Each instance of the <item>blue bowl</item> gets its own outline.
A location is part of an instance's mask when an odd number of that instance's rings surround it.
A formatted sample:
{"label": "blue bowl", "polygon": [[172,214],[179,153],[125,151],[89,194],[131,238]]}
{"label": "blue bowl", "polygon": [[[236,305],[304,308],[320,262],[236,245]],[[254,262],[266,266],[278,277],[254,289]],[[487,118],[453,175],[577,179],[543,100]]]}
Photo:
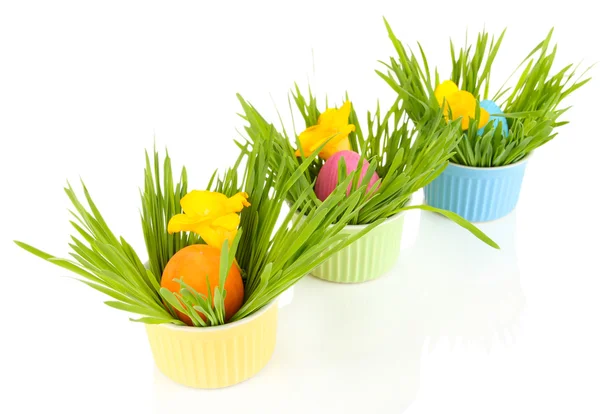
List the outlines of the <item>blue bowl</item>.
{"label": "blue bowl", "polygon": [[434,207],[452,211],[472,222],[481,222],[494,220],[507,215],[516,207],[529,155],[518,162],[507,166],[486,168],[470,167],[452,163],[437,178],[424,188],[425,198],[426,203]]}

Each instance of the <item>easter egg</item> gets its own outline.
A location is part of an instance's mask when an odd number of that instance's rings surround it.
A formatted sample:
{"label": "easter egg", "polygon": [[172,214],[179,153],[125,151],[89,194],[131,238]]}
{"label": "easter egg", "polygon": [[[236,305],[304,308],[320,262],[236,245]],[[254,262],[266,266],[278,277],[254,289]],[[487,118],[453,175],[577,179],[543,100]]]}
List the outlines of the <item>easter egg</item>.
{"label": "easter egg", "polygon": [[[323,202],[334,190],[338,183],[339,162],[343,157],[346,167],[346,173],[350,174],[358,168],[359,161],[361,157],[358,153],[348,150],[344,150],[336,153],[327,160],[322,167],[317,177],[315,185],[315,192],[318,198]],[[358,185],[362,185],[362,180],[366,173],[369,167],[367,160],[363,160],[362,168]],[[369,182],[368,187],[369,191],[379,178],[378,173],[374,173]],[[351,193],[352,183],[347,188],[347,195]]]}
{"label": "easter egg", "polygon": [[[502,123],[502,133],[505,137],[509,135],[508,125],[507,121],[505,117],[501,115],[493,115],[496,114],[503,114],[502,110],[494,101],[490,100],[484,100],[480,102],[480,107],[486,110],[490,115],[488,123],[493,122],[496,129],[498,123]],[[478,130],[478,135],[482,135],[484,131],[485,126]]]}
{"label": "easter egg", "polygon": [[[161,280],[161,286],[172,292],[179,292],[181,287],[175,279],[182,280],[200,294],[209,297],[207,279],[212,290],[210,297],[214,298],[214,289],[219,286],[220,249],[203,244],[196,244],[181,249],[171,258],[165,267]],[[224,302],[225,308],[225,321],[229,320],[241,307],[244,297],[244,287],[240,271],[237,264],[233,263],[225,282],[224,287],[226,294]],[[179,319],[192,327],[191,318],[176,310]]]}

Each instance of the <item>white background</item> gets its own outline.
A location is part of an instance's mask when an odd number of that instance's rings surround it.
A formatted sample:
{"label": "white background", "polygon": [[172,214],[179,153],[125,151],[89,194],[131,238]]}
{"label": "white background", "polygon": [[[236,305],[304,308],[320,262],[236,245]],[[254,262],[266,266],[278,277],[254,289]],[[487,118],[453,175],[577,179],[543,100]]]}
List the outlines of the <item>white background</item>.
{"label": "white background", "polygon": [[529,164],[518,209],[505,219],[481,226],[504,247],[500,252],[487,248],[458,227],[434,215],[409,213],[401,262],[384,278],[361,286],[337,286],[306,277],[296,288],[293,302],[280,313],[278,345],[271,363],[255,378],[239,386],[215,392],[190,390],[170,382],[155,369],[142,325],[129,323],[127,315],[102,305],[102,296],[69,278],[67,273],[19,250],[11,241],[18,238],[60,256],[66,254],[70,231],[67,199],[61,190],[66,181],[84,179],[112,228],[143,252],[138,212],[144,148],[167,146],[176,165],[187,165],[191,187],[204,188],[212,169],[228,165],[235,157],[232,141],[241,125],[235,93],[240,92],[275,122],[274,101],[288,123],[287,92],[295,80],[303,87],[309,81],[321,99],[327,92],[336,103],[347,89],[359,114],[375,107],[376,98],[388,103],[394,95],[373,72],[393,52],[381,19],[385,14],[400,38],[413,47],[418,39],[444,74],[449,70],[448,37],[461,41],[467,28],[473,34],[484,26],[493,33],[509,28],[493,74],[497,87],[532,47],[554,26],[560,64],[583,61],[586,66],[599,60],[600,29],[589,1],[545,2],[411,2],[369,0],[360,6],[347,2],[164,2],[4,1],[0,7],[0,177],[2,184],[0,246],[1,269],[0,411],[6,413],[35,412],[258,412],[265,413],[314,412],[500,413],[599,413],[600,365],[598,251],[598,79],[574,95],[567,117],[572,123],[560,129],[558,138],[538,151]]}

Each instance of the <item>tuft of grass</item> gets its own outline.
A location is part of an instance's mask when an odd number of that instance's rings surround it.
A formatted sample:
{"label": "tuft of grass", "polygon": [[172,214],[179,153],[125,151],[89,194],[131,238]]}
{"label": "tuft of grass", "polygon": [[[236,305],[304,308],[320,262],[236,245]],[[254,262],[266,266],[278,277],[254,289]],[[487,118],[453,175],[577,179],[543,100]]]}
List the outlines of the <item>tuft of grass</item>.
{"label": "tuft of grass", "polygon": [[[362,155],[358,167],[349,177],[354,189],[349,199],[356,199],[352,206],[353,217],[349,220],[348,224],[369,224],[385,219],[406,209],[412,194],[435,179],[446,167],[461,136],[457,126],[458,121],[445,123],[440,109],[427,111],[427,118],[422,120],[414,127],[409,127],[406,111],[398,99],[389,109],[383,112],[378,104],[374,113],[367,113],[367,125],[363,128],[353,107],[348,121],[357,128],[349,137],[352,148]],[[308,213],[319,209],[321,205],[329,203],[329,198],[322,203],[316,196],[313,190],[314,182],[324,162],[316,156],[324,144],[312,154],[295,157],[295,147],[300,147],[297,136],[290,137],[284,127],[279,131],[271,124],[248,102],[238,95],[243,110],[241,116],[247,121],[245,142],[236,142],[243,152],[249,153],[253,147],[262,145],[268,137],[276,149],[266,160],[276,182],[297,176],[288,193],[287,200],[292,207],[292,212]],[[305,97],[296,85],[291,95],[307,127],[316,124],[320,113],[316,99],[310,90]],[[499,247],[474,226],[460,217],[442,212],[450,219],[456,222],[493,247]],[[358,185],[361,166],[367,160],[370,165],[360,185]],[[334,207],[335,221],[340,221],[347,214],[344,209]],[[376,171],[381,179],[368,191],[367,185]],[[345,167],[341,169],[343,180]]]}
{"label": "tuft of grass", "polygon": [[[142,225],[149,257],[149,267],[146,268],[133,248],[121,237],[116,237],[102,216],[84,184],[82,184],[86,205],[78,197],[70,185],[65,190],[74,208],[72,225],[75,231],[70,248],[69,259],[59,258],[20,241],[14,243],[30,253],[76,274],[78,280],[110,297],[105,305],[141,316],[133,321],[151,324],[169,323],[185,325],[177,316],[176,310],[188,316],[196,328],[226,324],[224,302],[227,293],[224,287],[231,265],[240,266],[245,280],[245,301],[231,321],[238,320],[250,315],[276,299],[283,292],[332,255],[365,234],[381,222],[377,220],[354,237],[338,233],[355,215],[353,208],[359,201],[357,196],[346,199],[343,187],[335,190],[330,200],[307,213],[309,220],[300,220],[289,213],[282,226],[276,229],[276,222],[290,190],[303,174],[303,168],[285,180],[275,180],[267,162],[277,149],[275,140],[265,139],[259,146],[241,151],[236,163],[220,178],[215,171],[207,187],[230,196],[240,191],[248,192],[252,206],[243,210],[239,229],[231,247],[225,241],[221,250],[218,286],[208,287],[213,294],[208,296],[196,291],[182,279],[176,281],[182,286],[179,292],[174,293],[160,287],[160,280],[164,267],[172,255],[185,246],[203,241],[196,236],[189,234],[167,234],[168,219],[181,211],[179,201],[188,191],[187,175],[183,168],[179,183],[174,185],[168,152],[163,162],[155,150],[153,160],[153,169],[146,153],[145,185],[142,195]],[[298,204],[305,203],[308,193],[298,199]],[[238,170],[245,160],[245,168],[240,178]],[[354,177],[350,176],[344,181],[347,186]]]}
{"label": "tuft of grass", "polygon": [[[482,134],[478,134],[479,111],[459,142],[451,161],[458,164],[476,167],[492,167],[508,165],[520,161],[532,151],[550,141],[557,135],[554,129],[567,123],[558,119],[570,108],[561,106],[562,101],[588,82],[590,78],[584,78],[590,68],[579,73],[579,67],[571,64],[551,74],[558,46],[551,46],[552,29],[545,38],[531,51],[492,98],[503,110],[509,126],[509,136],[503,137],[500,124],[495,129],[492,123],[487,124]],[[381,62],[387,70],[376,72],[394,90],[403,101],[408,115],[415,123],[427,117],[430,111],[438,111],[439,105],[434,96],[434,88],[441,82],[437,69],[432,76],[425,52],[419,43],[417,54],[406,48],[393,32],[389,24],[384,21],[397,56],[391,57],[389,63]],[[488,99],[490,94],[490,81],[493,64],[498,55],[505,31],[496,38],[482,30],[473,45],[468,45],[467,39],[463,48],[457,49],[450,40],[450,52],[453,70],[448,78],[455,82],[459,88],[470,92],[478,99]],[[511,88],[505,85],[520,71],[516,82]]]}
{"label": "tuft of grass", "polygon": [[[283,219],[282,225],[276,226],[283,206],[290,198],[290,193],[297,188],[298,181],[304,179],[306,171],[316,155],[308,158],[290,174],[285,174],[287,167],[281,164],[273,171],[273,161],[281,150],[281,143],[274,128],[268,127],[261,131],[261,138],[253,145],[238,143],[241,153],[236,166],[245,163],[243,176],[239,181],[234,169],[227,170],[223,178],[217,178],[213,185],[214,190],[223,191],[230,187],[231,194],[242,190],[248,193],[251,206],[241,211],[240,229],[242,233],[236,255],[237,262],[244,271],[245,279],[245,302],[231,320],[238,320],[251,314],[269,303],[313,269],[381,223],[383,220],[376,220],[359,233],[350,237],[339,232],[358,214],[355,208],[364,202],[358,193],[346,198],[345,189],[355,177],[351,174],[344,181],[345,186],[339,186],[325,202],[308,209],[314,194],[308,191],[298,193],[290,211]],[[299,208],[306,216],[306,220],[294,214]],[[241,183],[237,189],[228,184],[234,181]]]}
{"label": "tuft of grass", "polygon": [[182,325],[171,309],[163,304],[159,290],[160,274],[155,274],[152,269],[147,269],[131,246],[122,237],[117,238],[106,223],[82,181],[82,186],[87,206],[78,197],[69,184],[65,190],[75,210],[71,212],[74,218],[71,222],[76,235],[71,237],[69,258],[59,258],[19,241],[15,243],[30,253],[76,274],[81,282],[111,297],[105,304],[114,308],[140,315],[135,321],[146,323],[170,323]]}
{"label": "tuft of grass", "polygon": [[187,173],[184,166],[181,171],[179,182],[175,184],[171,164],[171,160],[167,151],[161,164],[158,152],[154,150],[152,162],[146,150],[145,155],[144,189],[141,193],[141,218],[144,237],[149,259],[149,264],[153,274],[160,278],[168,261],[178,251],[187,246],[202,242],[200,237],[192,233],[175,233],[170,235],[166,231],[167,225],[171,217],[182,212],[180,201],[187,193]]}

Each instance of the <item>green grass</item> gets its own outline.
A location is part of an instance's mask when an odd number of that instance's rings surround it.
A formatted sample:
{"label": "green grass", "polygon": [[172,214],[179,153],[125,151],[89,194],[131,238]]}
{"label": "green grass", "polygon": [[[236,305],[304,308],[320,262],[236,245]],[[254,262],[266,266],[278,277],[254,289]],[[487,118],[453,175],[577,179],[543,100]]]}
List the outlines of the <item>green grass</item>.
{"label": "green grass", "polygon": [[[352,148],[361,154],[359,165],[365,160],[369,160],[370,166],[359,187],[359,168],[349,176],[354,187],[351,198],[357,198],[352,208],[354,215],[348,224],[367,224],[388,218],[406,209],[411,196],[418,190],[434,180],[446,167],[461,136],[455,122],[445,123],[440,110],[428,112],[414,128],[410,128],[404,108],[397,101],[384,112],[378,105],[375,111],[367,113],[367,126],[361,124],[353,107],[349,120],[357,128],[349,137]],[[247,121],[245,139],[237,144],[247,154],[255,147],[262,145],[267,136],[276,149],[266,160],[277,182],[291,176],[299,176],[291,185],[287,197],[293,212],[297,210],[304,214],[317,210],[321,205],[329,203],[329,198],[323,203],[314,194],[313,186],[323,161],[316,156],[320,149],[308,157],[295,157],[295,148],[299,146],[296,135],[289,135],[284,126],[280,132],[260,114],[258,110],[238,95],[242,108],[242,117]],[[296,86],[292,93],[292,98],[307,127],[315,125],[320,114],[317,101],[310,90],[306,96]],[[498,247],[495,243],[470,223],[458,216],[439,210],[438,212],[456,222],[493,247]],[[367,185],[375,171],[381,179],[368,191]],[[347,212],[335,206],[335,221],[340,221]],[[424,208],[423,205],[409,208]]]}
{"label": "green grass", "polygon": [[[256,311],[271,301],[332,255],[356,240],[382,222],[376,220],[359,233],[350,237],[339,233],[357,214],[355,207],[363,201],[359,194],[347,198],[343,186],[338,187],[327,201],[306,212],[308,220],[301,220],[293,214],[302,205],[307,206],[307,201],[312,196],[309,191],[299,195],[290,212],[286,214],[280,226],[276,225],[291,190],[302,177],[313,159],[308,159],[295,171],[281,179],[285,167],[281,166],[277,172],[273,171],[269,162],[279,151],[279,142],[273,129],[265,130],[263,138],[254,147],[242,146],[240,159],[235,165],[245,164],[243,177],[238,180],[235,168],[226,172],[224,178],[215,180],[214,189],[232,194],[238,191],[249,193],[251,206],[242,210],[240,228],[242,232],[236,256],[237,262],[244,271],[245,287],[245,302],[231,320],[238,320]],[[234,188],[228,185],[231,181],[241,181],[240,188]],[[345,180],[346,187],[354,177],[350,175]]]}
{"label": "green grass", "polygon": [[161,275],[167,263],[176,252],[185,247],[202,241],[200,237],[192,233],[179,232],[170,235],[165,230],[171,217],[182,212],[179,201],[187,194],[187,173],[185,167],[181,170],[179,182],[175,183],[172,171],[171,160],[167,152],[161,165],[159,154],[155,150],[152,161],[146,152],[145,158],[146,164],[144,175],[144,190],[141,195],[141,216],[143,232],[149,259],[150,268],[155,275]]}
{"label": "green grass", "polygon": [[[308,167],[310,160],[285,180],[275,180],[267,161],[277,149],[274,139],[267,138],[251,150],[241,151],[236,163],[221,176],[215,172],[207,187],[230,196],[240,191],[247,191],[252,206],[242,210],[240,228],[230,249],[225,241],[221,253],[219,285],[214,288],[214,299],[197,292],[182,280],[178,280],[181,286],[180,292],[174,293],[160,287],[161,274],[170,257],[180,249],[188,245],[203,242],[198,236],[187,234],[167,234],[167,224],[170,217],[181,212],[179,201],[188,190],[186,168],[181,171],[179,183],[174,184],[168,153],[162,162],[155,150],[152,164],[146,153],[145,181],[142,196],[142,224],[149,260],[148,269],[125,239],[116,236],[107,224],[83,183],[84,204],[70,185],[65,190],[74,208],[72,225],[74,230],[70,247],[70,258],[59,258],[19,241],[15,243],[30,253],[76,274],[81,282],[109,296],[106,305],[141,316],[136,321],[150,324],[161,323],[184,324],[176,316],[175,309],[188,316],[196,327],[221,325],[225,323],[224,300],[227,294],[224,287],[228,271],[236,260],[244,275],[245,300],[240,310],[233,316],[232,322],[250,315],[277,298],[280,294],[325,260],[375,227],[381,221],[376,221],[356,235],[349,237],[338,233],[355,215],[354,207],[361,201],[359,195],[347,198],[342,187],[336,189],[329,200],[307,213],[309,220],[300,220],[291,213],[286,216],[282,225],[276,229],[276,222],[290,190]],[[298,205],[306,202],[307,194],[297,200]],[[345,182],[347,186],[353,177],[349,176]]]}
{"label": "green grass", "polygon": [[441,79],[437,70],[432,74],[423,48],[418,43],[418,54],[406,48],[394,34],[389,24],[385,21],[388,33],[397,54],[385,65],[387,71],[376,71],[398,95],[403,100],[406,111],[411,120],[418,123],[431,112],[440,109],[434,94],[435,86],[445,79],[451,79],[463,90],[469,91],[479,100],[492,99],[503,109],[509,126],[509,135],[503,138],[500,124],[496,129],[490,122],[481,136],[477,134],[478,117],[471,121],[469,129],[463,133],[451,161],[458,164],[476,167],[492,167],[508,165],[520,161],[535,149],[545,144],[556,136],[555,128],[568,123],[559,119],[569,108],[561,105],[565,99],[591,79],[583,78],[590,68],[580,72],[578,66],[568,65],[552,73],[558,47],[551,46],[552,30],[526,57],[516,68],[513,75],[517,75],[517,80],[512,87],[505,86],[511,81],[512,75],[494,95],[490,98],[490,80],[494,62],[497,57],[505,32],[496,38],[484,31],[478,34],[477,39],[473,45],[468,45],[467,39],[463,48],[458,49],[450,41],[450,54],[452,62],[452,70],[449,76]]}
{"label": "green grass", "polygon": [[23,242],[15,242],[19,246],[39,257],[76,274],[81,282],[109,296],[111,300],[105,302],[106,305],[142,316],[137,321],[148,323],[167,323],[182,324],[171,309],[163,304],[160,293],[160,274],[154,273],[152,269],[147,269],[131,246],[122,238],[117,238],[106,223],[84,184],[82,183],[86,206],[77,196],[70,184],[65,190],[74,208],[72,212],[74,219],[71,223],[75,231],[70,244],[70,258],[59,258],[35,248]]}

